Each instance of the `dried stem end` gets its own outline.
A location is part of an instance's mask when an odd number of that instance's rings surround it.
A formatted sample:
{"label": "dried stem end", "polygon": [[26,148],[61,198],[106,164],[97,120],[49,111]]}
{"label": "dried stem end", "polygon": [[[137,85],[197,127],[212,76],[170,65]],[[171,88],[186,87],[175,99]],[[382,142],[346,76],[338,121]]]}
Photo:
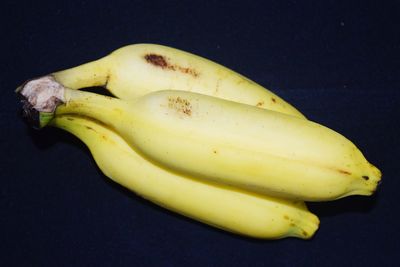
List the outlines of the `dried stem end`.
{"label": "dried stem end", "polygon": [[35,128],[42,128],[48,124],[48,123],[53,117],[57,106],[65,102],[64,92],[65,88],[50,75],[34,79],[26,82],[16,90],[17,95],[20,97],[22,105],[22,115],[29,125]]}

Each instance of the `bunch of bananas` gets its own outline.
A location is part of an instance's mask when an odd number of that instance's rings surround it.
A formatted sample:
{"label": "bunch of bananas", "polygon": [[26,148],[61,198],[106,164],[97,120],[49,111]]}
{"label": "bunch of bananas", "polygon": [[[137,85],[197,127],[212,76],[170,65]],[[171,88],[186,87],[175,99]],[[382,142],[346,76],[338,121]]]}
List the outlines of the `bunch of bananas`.
{"label": "bunch of bananas", "polygon": [[[353,143],[335,131],[308,120],[296,109],[276,95],[252,81],[220,65],[195,55],[165,46],[146,44],[139,44],[124,47],[99,60],[28,81],[16,90],[23,97],[25,115],[40,128],[48,125],[64,129],[81,139],[89,148],[96,162],[105,175],[149,200],[171,210],[213,226],[239,234],[259,238],[277,239],[290,236],[307,239],[313,236],[319,225],[319,219],[307,209],[304,201],[328,201],[352,195],[371,195],[376,189],[381,177],[380,171],[369,163]],[[76,89],[101,85],[110,91],[115,97],[106,96]]]}

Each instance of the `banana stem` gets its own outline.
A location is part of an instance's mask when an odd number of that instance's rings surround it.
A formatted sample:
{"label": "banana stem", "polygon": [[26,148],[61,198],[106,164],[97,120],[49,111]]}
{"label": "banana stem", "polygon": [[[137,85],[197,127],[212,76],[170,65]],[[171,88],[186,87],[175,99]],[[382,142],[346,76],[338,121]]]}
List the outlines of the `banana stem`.
{"label": "banana stem", "polygon": [[108,65],[106,62],[109,58],[105,57],[98,60],[94,61],[72,68],[56,72],[52,74],[54,78],[58,83],[63,85],[68,88],[73,89],[80,89],[85,87],[102,86],[106,87],[109,79],[109,70]]}
{"label": "banana stem", "polygon": [[65,87],[59,83],[51,76],[45,76],[27,82],[18,88],[16,91],[21,100],[22,106],[22,115],[31,127],[39,129],[45,127],[53,118],[57,106],[66,102],[64,97]]}

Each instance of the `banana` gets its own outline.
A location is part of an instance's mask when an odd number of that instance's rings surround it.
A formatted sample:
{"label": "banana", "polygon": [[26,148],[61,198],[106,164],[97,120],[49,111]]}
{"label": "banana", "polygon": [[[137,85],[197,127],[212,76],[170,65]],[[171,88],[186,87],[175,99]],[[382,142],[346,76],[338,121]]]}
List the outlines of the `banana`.
{"label": "banana", "polygon": [[371,195],[376,189],[382,175],[376,167],[369,163],[353,143],[338,133],[317,123],[276,112],[191,92],[169,90],[154,92],[132,101],[124,101],[119,99],[61,87],[52,87],[52,82],[47,80],[44,87],[36,82],[27,83],[21,92],[33,108],[40,111],[43,126],[50,119],[55,108],[56,115],[73,114],[89,117],[98,120],[115,130],[134,148],[151,160],[180,173],[213,181],[276,197],[298,199],[308,201],[324,201],[336,199],[351,195]]}
{"label": "banana", "polygon": [[164,46],[152,44],[137,44],[123,47],[100,59],[75,67],[51,74],[59,83],[68,88],[77,89],[94,86],[103,86],[120,99],[134,99],[154,91],[171,89],[176,90],[190,91],[226,99],[276,111],[303,118],[305,117],[299,111],[272,92],[241,75],[225,67],[206,59],[180,50]]}
{"label": "banana", "polygon": [[241,190],[194,179],[188,176],[183,176],[167,170],[145,159],[133,149],[115,132],[93,120],[77,116],[61,115],[50,121],[50,125],[63,129],[73,134],[83,141],[89,148],[97,164],[104,174],[116,182],[128,188],[144,198],[173,211],[215,227],[231,232],[250,237],[273,239],[288,237],[295,237],[305,239],[311,238],[317,229],[319,224],[318,218],[307,210],[303,202],[297,203],[293,201],[278,199],[259,195]]}

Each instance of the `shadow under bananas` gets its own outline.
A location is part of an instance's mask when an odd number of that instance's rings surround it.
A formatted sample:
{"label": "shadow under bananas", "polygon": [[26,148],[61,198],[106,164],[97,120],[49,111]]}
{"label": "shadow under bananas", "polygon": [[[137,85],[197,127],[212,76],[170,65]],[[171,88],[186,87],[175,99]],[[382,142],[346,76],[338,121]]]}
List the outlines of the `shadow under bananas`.
{"label": "shadow under bananas", "polygon": [[369,196],[351,196],[336,200],[327,202],[307,202],[307,205],[312,212],[316,214],[320,217],[330,217],[346,213],[367,213],[373,210],[379,200],[379,187],[377,192],[373,194],[375,195]]}
{"label": "shadow under bananas", "polygon": [[36,148],[40,150],[45,150],[57,144],[62,143],[72,144],[81,148],[82,150],[86,146],[79,140],[74,140],[74,136],[73,136],[67,132],[56,129],[51,127],[47,127],[39,130],[31,128],[32,127],[26,127],[26,133],[31,139]]}

